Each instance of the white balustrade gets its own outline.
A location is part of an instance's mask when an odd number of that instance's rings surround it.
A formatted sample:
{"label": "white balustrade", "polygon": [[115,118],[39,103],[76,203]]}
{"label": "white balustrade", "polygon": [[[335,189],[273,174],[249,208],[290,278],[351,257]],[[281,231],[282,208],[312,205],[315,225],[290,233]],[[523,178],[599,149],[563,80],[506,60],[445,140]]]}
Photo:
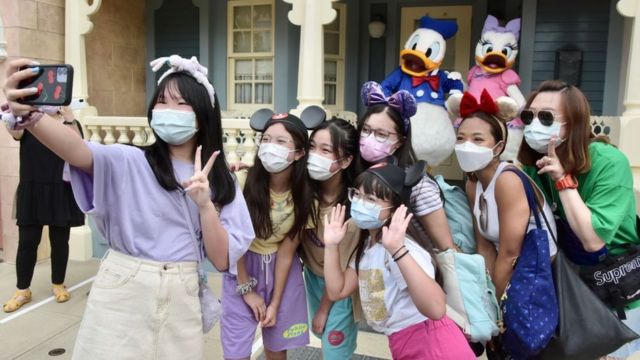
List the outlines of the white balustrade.
{"label": "white balustrade", "polygon": [[[123,117],[101,116],[85,116],[81,120],[85,130],[86,138],[90,141],[105,144],[132,144],[138,146],[150,145],[155,141],[155,137],[146,117]],[[223,146],[228,163],[241,162],[252,165],[256,151],[255,132],[250,128],[248,115],[244,113],[225,113],[225,115],[235,115],[239,118],[222,118],[223,136]]]}

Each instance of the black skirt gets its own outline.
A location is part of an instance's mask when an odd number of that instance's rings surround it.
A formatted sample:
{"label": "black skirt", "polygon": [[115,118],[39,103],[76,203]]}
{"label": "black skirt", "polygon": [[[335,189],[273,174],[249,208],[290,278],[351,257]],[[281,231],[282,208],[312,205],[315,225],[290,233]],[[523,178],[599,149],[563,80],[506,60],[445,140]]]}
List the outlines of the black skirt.
{"label": "black skirt", "polygon": [[70,184],[62,180],[64,161],[43,145],[28,131],[24,131],[24,134],[20,141],[20,179],[17,191],[16,217],[18,226],[37,225],[70,226],[80,226],[84,224],[84,215],[75,202]]}

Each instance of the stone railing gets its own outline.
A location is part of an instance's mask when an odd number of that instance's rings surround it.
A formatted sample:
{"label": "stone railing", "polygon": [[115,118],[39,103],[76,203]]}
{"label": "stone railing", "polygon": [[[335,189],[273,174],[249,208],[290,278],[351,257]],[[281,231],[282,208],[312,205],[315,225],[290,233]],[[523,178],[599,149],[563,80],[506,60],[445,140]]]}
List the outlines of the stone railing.
{"label": "stone railing", "polygon": [[[131,144],[139,146],[151,144],[156,141],[146,117],[120,117],[98,116],[84,116],[81,121],[85,132],[85,138],[93,142],[105,144]],[[248,118],[223,118],[222,123],[224,135],[223,140],[223,147],[229,163],[241,162],[252,165],[256,149],[256,144],[255,140],[257,133],[250,128]]]}
{"label": "stone railing", "polygon": [[[105,144],[131,144],[139,146],[155,143],[155,137],[149,125],[146,117],[127,117],[86,115],[80,119],[85,133],[85,138],[93,142]],[[252,112],[240,111],[226,111],[222,113],[223,141],[223,147],[227,160],[231,164],[239,162],[252,165],[256,151],[256,140],[258,133],[249,127],[249,119]],[[334,115],[345,119],[356,126],[357,116],[354,112],[342,111]]]}
{"label": "stone railing", "polygon": [[[91,141],[106,144],[120,143],[125,144],[131,144],[139,146],[153,143],[155,138],[146,117],[127,117],[93,116],[89,115],[82,118],[81,122],[85,131],[85,138]],[[249,113],[243,112],[224,112],[222,122],[224,135],[223,140],[225,154],[229,163],[241,162],[252,165],[256,150],[256,138],[258,134],[249,127]],[[620,117],[607,117],[593,116],[591,121],[594,134],[604,134],[609,136],[611,141],[614,145],[618,145],[620,134]],[[352,122],[357,121],[356,114],[349,112],[342,112],[335,114]]]}
{"label": "stone railing", "polygon": [[[151,144],[156,140],[146,117],[117,117],[88,115],[81,118],[81,122],[85,133],[85,138],[90,141],[105,144],[131,144],[139,146]],[[223,147],[228,164],[241,162],[251,166],[253,163],[257,148],[256,141],[257,133],[250,128],[248,115],[239,112],[223,113],[222,125],[223,129]],[[246,178],[246,169],[235,173],[242,188]],[[223,116],[233,116],[232,118]]]}

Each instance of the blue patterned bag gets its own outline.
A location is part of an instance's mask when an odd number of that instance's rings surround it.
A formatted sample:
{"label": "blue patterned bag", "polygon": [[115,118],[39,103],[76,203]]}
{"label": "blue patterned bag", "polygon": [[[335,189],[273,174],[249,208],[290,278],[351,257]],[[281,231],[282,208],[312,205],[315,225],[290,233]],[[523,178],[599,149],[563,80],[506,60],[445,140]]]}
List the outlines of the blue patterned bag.
{"label": "blue patterned bag", "polygon": [[535,193],[528,176],[513,167],[505,170],[518,174],[524,186],[531,213],[535,216],[536,228],[528,231],[524,239],[521,251],[505,293],[505,298],[502,303],[503,319],[506,330],[502,335],[503,348],[515,359],[527,359],[533,357],[545,348],[555,333],[558,323],[558,305],[554,285],[549,250],[549,242],[547,232],[541,225]]}

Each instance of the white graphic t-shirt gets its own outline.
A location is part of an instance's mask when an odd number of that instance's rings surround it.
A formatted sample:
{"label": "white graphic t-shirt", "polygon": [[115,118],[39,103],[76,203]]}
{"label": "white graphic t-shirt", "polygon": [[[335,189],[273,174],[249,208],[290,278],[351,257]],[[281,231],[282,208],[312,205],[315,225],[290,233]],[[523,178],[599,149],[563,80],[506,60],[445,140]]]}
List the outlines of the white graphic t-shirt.
{"label": "white graphic t-shirt", "polygon": [[[398,266],[393,260],[391,254],[385,249],[381,243],[377,243],[365,250],[359,265],[359,290],[363,312],[368,324],[375,330],[389,335],[415,324],[425,321],[427,318],[418,311],[411,298],[406,283]],[[429,253],[409,238],[405,238],[405,245],[409,252],[405,257],[411,256],[429,277],[434,278],[435,272]],[[352,260],[350,266],[355,269],[355,264]],[[401,250],[400,255],[405,251]],[[407,261],[403,257],[402,261]]]}

